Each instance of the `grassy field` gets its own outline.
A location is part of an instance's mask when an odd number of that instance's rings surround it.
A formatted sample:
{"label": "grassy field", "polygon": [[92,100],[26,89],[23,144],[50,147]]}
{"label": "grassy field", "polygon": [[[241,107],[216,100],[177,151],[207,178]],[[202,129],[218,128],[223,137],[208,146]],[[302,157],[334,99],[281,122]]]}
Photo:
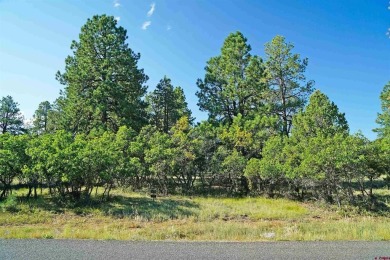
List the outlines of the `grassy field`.
{"label": "grassy field", "polygon": [[[2,202],[0,210],[0,238],[61,238],[94,239],[137,240],[194,240],[249,241],[306,240],[390,240],[390,216],[376,216],[368,214],[357,214],[353,208],[336,209],[328,208],[310,203],[302,203],[281,199],[251,198],[209,198],[197,197],[191,198],[175,196],[159,198],[154,201],[145,195],[134,193],[128,193],[116,190],[111,200],[107,202],[101,202],[96,198],[87,203],[64,203],[46,195],[41,196],[36,200],[31,199],[27,201],[20,198],[13,202]],[[17,194],[21,195],[26,192],[20,189]]]}

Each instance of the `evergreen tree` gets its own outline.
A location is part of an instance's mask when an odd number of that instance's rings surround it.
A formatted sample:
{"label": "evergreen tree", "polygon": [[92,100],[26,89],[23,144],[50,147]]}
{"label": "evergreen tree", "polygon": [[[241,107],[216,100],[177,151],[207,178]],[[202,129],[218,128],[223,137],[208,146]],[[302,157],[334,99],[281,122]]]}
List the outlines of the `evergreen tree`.
{"label": "evergreen tree", "polygon": [[38,109],[35,112],[33,116],[33,132],[40,134],[48,132],[49,122],[49,114],[52,109],[50,102],[46,101],[39,103]]}
{"label": "evergreen tree", "polygon": [[338,133],[347,135],[349,130],[348,124],[344,113],[340,113],[337,106],[332,102],[331,102],[327,96],[318,90],[311,95],[308,106],[294,117],[294,126],[292,132],[294,138],[299,138],[303,141],[311,137],[321,136],[326,137],[331,137]]}
{"label": "evergreen tree", "polygon": [[265,51],[267,59],[266,63],[267,81],[268,87],[267,100],[270,105],[273,112],[275,114],[280,118],[282,125],[281,133],[287,136],[290,134],[292,123],[292,118],[299,110],[303,108],[307,100],[308,95],[312,94],[314,81],[310,81],[306,82],[305,72],[308,62],[307,58],[301,60],[299,54],[293,54],[291,50],[295,47],[290,43],[286,43],[285,38],[281,36],[276,36],[270,42],[265,45]]}
{"label": "evergreen tree", "polygon": [[383,90],[380,95],[382,112],[378,115],[376,122],[381,126],[373,131],[379,132],[378,133],[380,138],[381,137],[385,137],[390,138],[390,81],[384,86]]}
{"label": "evergreen tree", "polygon": [[196,94],[199,99],[198,103],[200,110],[208,112],[210,120],[226,122],[231,124],[236,116],[240,113],[245,119],[255,109],[260,106],[263,93],[265,87],[264,80],[264,66],[261,58],[250,54],[251,48],[243,34],[239,32],[229,34],[224,42],[219,56],[211,58],[207,63],[205,68],[206,72],[204,80],[198,79],[197,84],[199,90]]}
{"label": "evergreen tree", "polygon": [[96,15],[92,19],[88,19],[86,24],[82,27],[79,37],[79,41],[73,41],[71,45],[74,54],[65,59],[66,64],[64,73],[57,72],[57,79],[66,86],[63,95],[64,101],[59,103],[61,115],[64,119],[64,127],[72,132],[81,132],[88,133],[93,129],[99,129],[117,131],[123,125],[139,130],[145,122],[146,115],[145,110],[146,105],[142,99],[146,92],[146,86],[142,85],[149,79],[137,65],[140,55],[135,53],[128,47],[126,31],[123,27],[117,25],[117,21],[111,16],[104,15],[100,16]]}
{"label": "evergreen tree", "polygon": [[24,132],[23,125],[23,117],[20,112],[19,105],[17,102],[15,102],[11,96],[6,96],[1,99],[0,104],[0,129],[2,134],[8,133],[15,134],[19,134]]}
{"label": "evergreen tree", "polygon": [[157,127],[160,131],[164,131],[166,134],[172,128],[181,117],[187,117],[190,121],[194,121],[191,117],[191,112],[188,108],[185,100],[185,96],[182,88],[178,87],[174,88],[171,83],[171,80],[165,76],[163,79],[161,79],[155,90],[146,97],[148,104],[148,110],[151,121],[151,123]]}

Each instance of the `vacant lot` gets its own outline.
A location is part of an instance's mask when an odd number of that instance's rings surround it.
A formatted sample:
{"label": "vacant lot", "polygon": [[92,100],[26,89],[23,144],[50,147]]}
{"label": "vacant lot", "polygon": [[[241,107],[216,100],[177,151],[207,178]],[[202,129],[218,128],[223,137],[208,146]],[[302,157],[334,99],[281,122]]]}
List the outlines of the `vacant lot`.
{"label": "vacant lot", "polygon": [[284,199],[248,198],[224,198],[186,197],[172,196],[159,198],[154,201],[144,194],[125,192],[116,190],[109,201],[100,201],[98,196],[88,201],[75,202],[63,201],[44,194],[37,199],[23,200],[21,195],[27,191],[19,190],[16,197],[16,201],[1,201],[0,226],[0,238],[67,238],[90,239],[145,240],[209,240],[234,241],[313,240],[390,240],[390,219],[387,213],[378,214],[358,212],[355,208],[345,208],[339,209],[326,207],[311,203],[301,203]]}

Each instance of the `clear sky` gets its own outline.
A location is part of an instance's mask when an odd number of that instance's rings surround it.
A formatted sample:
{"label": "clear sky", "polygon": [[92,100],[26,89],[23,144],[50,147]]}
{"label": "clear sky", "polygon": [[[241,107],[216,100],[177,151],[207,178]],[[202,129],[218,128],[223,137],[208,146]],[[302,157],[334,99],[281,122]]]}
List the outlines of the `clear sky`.
{"label": "clear sky", "polygon": [[196,80],[204,77],[204,68],[208,59],[219,54],[223,42],[230,32],[240,31],[247,37],[253,53],[264,57],[264,44],[269,41],[276,35],[284,35],[287,40],[295,45],[294,51],[309,59],[309,64],[306,74],[308,78],[316,81],[315,87],[329,96],[346,115],[352,134],[360,129],[371,140],[377,136],[370,131],[376,127],[375,120],[380,108],[379,95],[384,86],[390,79],[390,39],[385,35],[390,25],[390,13],[388,0],[238,0],[234,1],[222,0],[68,0],[0,0],[0,97],[10,95],[20,104],[20,108],[27,119],[31,117],[40,102],[47,100],[51,102],[55,100],[63,87],[55,79],[55,74],[58,70],[63,71],[65,57],[70,54],[70,45],[72,40],[77,40],[80,29],[87,19],[96,14],[107,14],[117,17],[119,24],[128,30],[128,42],[133,51],[141,53],[139,65],[150,78],[147,84],[152,91],[159,80],[165,75],[171,78],[174,85],[183,87],[191,110],[198,121],[206,119],[208,114],[198,111],[196,93],[197,89]]}

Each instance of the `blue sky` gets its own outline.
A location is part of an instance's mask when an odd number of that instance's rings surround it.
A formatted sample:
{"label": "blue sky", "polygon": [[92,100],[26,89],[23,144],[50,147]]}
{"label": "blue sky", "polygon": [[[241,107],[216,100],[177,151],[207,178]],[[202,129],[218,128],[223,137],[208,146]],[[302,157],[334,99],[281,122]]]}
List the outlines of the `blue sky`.
{"label": "blue sky", "polygon": [[11,95],[19,104],[26,118],[30,118],[41,101],[54,101],[63,87],[55,79],[55,74],[58,70],[63,71],[65,57],[70,54],[70,45],[72,40],[77,40],[80,29],[87,19],[96,14],[106,14],[116,16],[120,25],[127,29],[129,46],[136,52],[142,53],[139,65],[150,78],[147,84],[152,91],[158,81],[165,75],[171,78],[174,85],[183,87],[191,110],[198,121],[207,118],[207,114],[199,111],[195,94],[197,90],[196,79],[204,77],[204,68],[208,59],[219,54],[223,42],[230,32],[240,31],[247,37],[253,53],[264,57],[264,44],[269,41],[276,35],[282,35],[296,46],[294,51],[310,59],[306,74],[307,78],[317,81],[315,87],[329,96],[346,115],[352,133],[360,130],[372,140],[376,135],[370,130],[376,127],[375,120],[380,108],[379,95],[384,86],[390,79],[390,39],[385,35],[390,25],[390,13],[388,0],[356,0],[328,1],[320,0],[239,0],[235,1],[219,0],[103,0],[88,1],[70,0],[33,0],[0,0],[0,97]]}

